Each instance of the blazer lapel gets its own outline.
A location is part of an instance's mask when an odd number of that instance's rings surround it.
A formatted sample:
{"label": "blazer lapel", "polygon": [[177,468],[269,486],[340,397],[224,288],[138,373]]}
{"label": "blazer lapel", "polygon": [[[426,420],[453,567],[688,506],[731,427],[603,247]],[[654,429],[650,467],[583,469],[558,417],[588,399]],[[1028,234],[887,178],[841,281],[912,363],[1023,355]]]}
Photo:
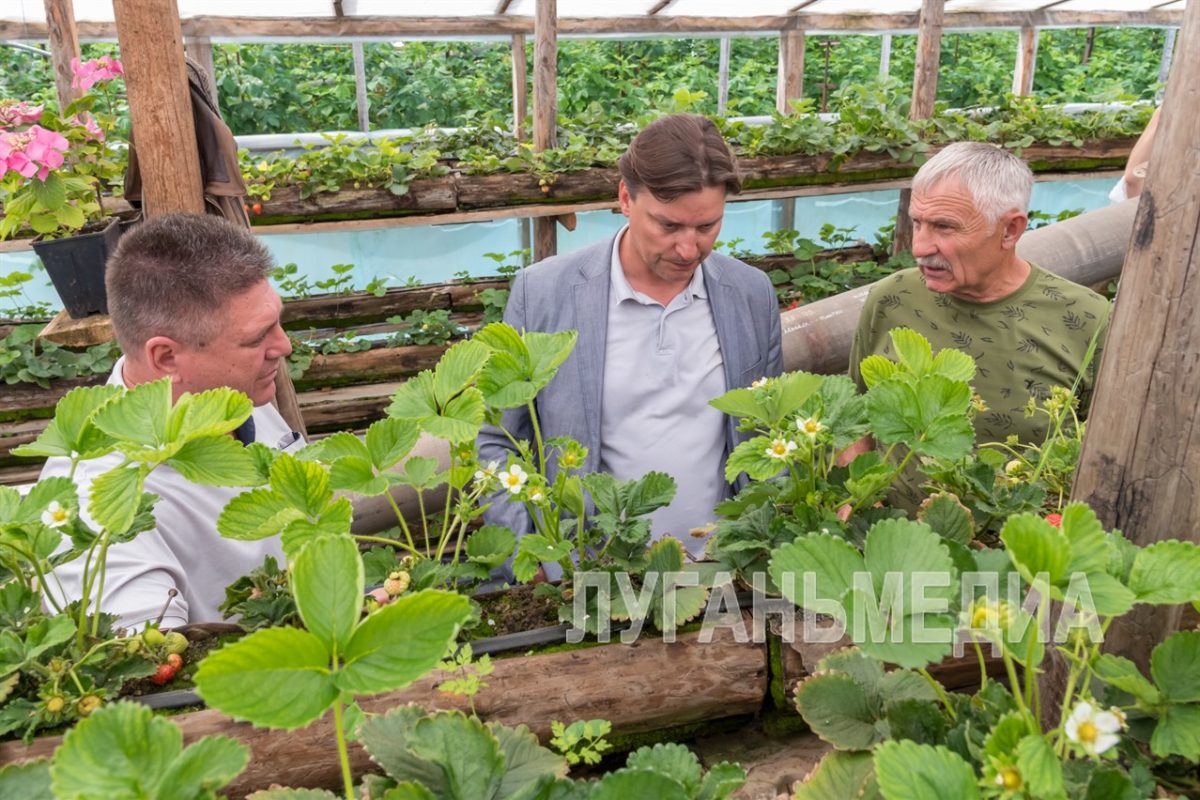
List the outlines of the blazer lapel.
{"label": "blazer lapel", "polygon": [[735,334],[733,327],[736,321],[730,316],[731,310],[726,304],[728,294],[724,287],[725,274],[720,265],[710,259],[705,261],[703,266],[706,290],[718,341],[722,356],[726,390],[736,387],[741,376],[741,364],[734,363],[736,348],[732,345]]}
{"label": "blazer lapel", "polygon": [[588,441],[583,443],[589,448],[589,458],[593,467],[599,463],[601,405],[607,329],[612,245],[604,251],[608,256],[600,263],[595,262],[581,265],[578,277],[572,288],[576,320],[579,334],[575,352],[580,382],[580,400],[588,432]]}

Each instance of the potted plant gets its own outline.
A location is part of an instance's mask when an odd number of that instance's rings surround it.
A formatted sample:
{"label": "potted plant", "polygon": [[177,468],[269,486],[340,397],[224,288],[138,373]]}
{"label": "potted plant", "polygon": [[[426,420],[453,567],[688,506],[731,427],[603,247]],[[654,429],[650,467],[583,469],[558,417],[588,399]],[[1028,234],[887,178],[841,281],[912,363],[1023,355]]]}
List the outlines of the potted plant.
{"label": "potted plant", "polygon": [[[0,99],[0,198],[4,211],[0,224],[0,241],[28,230],[39,237],[33,244],[71,317],[107,312],[103,273],[108,252],[114,248],[121,229],[115,219],[108,220],[100,198],[123,174],[123,159],[111,137],[117,121],[108,82],[124,74],[120,62],[108,56],[86,62],[72,61],[75,78],[72,84],[86,93],[59,112],[22,101]],[[105,111],[95,110],[99,94],[105,99]],[[90,90],[99,85],[99,93]]]}

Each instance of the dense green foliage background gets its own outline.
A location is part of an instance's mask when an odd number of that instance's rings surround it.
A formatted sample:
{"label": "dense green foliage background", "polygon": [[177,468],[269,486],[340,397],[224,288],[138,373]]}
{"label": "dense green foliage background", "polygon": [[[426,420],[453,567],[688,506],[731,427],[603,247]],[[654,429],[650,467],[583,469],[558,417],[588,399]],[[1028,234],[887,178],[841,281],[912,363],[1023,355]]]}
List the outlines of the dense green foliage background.
{"label": "dense green foliage background", "polygon": [[[357,128],[351,48],[347,45],[260,44],[215,46],[214,53],[222,111],[236,134],[271,133]],[[507,42],[409,42],[401,44],[373,43],[365,47],[372,128],[462,125],[479,113],[511,109],[511,48]],[[578,117],[596,103],[608,119],[629,120],[669,104],[672,93],[681,88],[706,94],[694,110],[716,114],[719,43],[717,39],[651,39],[643,40],[559,40],[559,113]],[[1154,94],[1165,33],[1159,28],[1098,28],[1085,64],[1088,29],[1043,30],[1040,34],[1034,92],[1048,101],[1150,98]],[[953,107],[993,104],[1009,90],[1017,46],[1017,31],[949,33],[943,39],[938,97]],[[806,49],[805,95],[821,104],[828,42],[828,91],[877,76],[881,41],[876,35],[808,36]],[[774,107],[778,39],[770,36],[732,40],[728,113],[732,115],[770,114]],[[54,91],[48,58],[0,46],[0,97],[53,99]],[[916,36],[893,36],[890,75],[910,85]],[[115,45],[85,45],[85,57],[115,50]],[[532,43],[526,48],[532,76]]]}

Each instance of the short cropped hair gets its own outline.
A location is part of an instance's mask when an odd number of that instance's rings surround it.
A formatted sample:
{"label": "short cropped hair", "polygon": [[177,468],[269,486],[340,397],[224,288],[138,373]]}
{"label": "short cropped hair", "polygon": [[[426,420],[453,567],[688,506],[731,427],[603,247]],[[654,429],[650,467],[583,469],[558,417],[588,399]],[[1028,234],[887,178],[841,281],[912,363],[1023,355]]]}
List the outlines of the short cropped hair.
{"label": "short cropped hair", "polygon": [[670,202],[685,194],[712,187],[724,186],[727,195],[737,195],[742,189],[735,156],[712,121],[702,116],[689,114],[675,114],[662,117],[646,127],[636,136],[618,162],[620,174],[631,195],[635,195],[644,187],[659,201]]}
{"label": "short cropped hair", "polygon": [[245,228],[212,215],[169,214],[143,221],[121,237],[118,247],[107,262],[105,278],[110,316],[118,342],[125,353],[136,353],[153,336],[167,336],[190,346],[201,347],[214,337],[223,323],[222,309],[228,301],[266,279],[275,262],[267,249]]}
{"label": "short cropped hair", "polygon": [[912,189],[913,193],[924,193],[945,180],[958,180],[971,195],[978,211],[994,226],[1005,213],[1014,210],[1027,213],[1034,180],[1033,173],[1025,162],[1004,148],[983,142],[956,142],[945,147],[922,166],[913,178]]}

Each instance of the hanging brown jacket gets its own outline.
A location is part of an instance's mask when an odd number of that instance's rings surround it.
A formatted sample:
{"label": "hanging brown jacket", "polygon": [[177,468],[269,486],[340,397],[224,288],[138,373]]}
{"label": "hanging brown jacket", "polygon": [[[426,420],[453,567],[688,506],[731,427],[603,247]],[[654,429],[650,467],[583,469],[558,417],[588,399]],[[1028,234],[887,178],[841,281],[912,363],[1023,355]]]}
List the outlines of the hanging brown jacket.
{"label": "hanging brown jacket", "polygon": [[[201,176],[204,182],[204,199],[208,213],[221,216],[239,225],[251,227],[244,204],[246,189],[239,167],[236,142],[231,131],[221,117],[214,88],[206,71],[194,60],[185,58],[199,156]],[[134,146],[131,141],[124,187],[125,198],[133,205],[140,208],[142,196],[140,172]]]}

